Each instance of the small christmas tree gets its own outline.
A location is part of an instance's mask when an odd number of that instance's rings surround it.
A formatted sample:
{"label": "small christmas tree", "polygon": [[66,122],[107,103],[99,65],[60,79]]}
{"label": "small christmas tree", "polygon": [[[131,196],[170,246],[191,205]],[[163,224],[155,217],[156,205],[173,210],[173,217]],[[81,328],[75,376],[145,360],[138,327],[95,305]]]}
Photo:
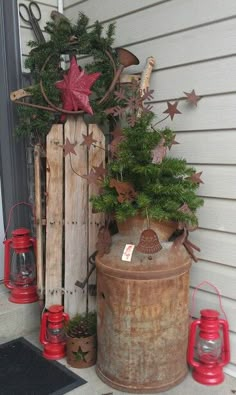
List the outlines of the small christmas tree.
{"label": "small christmas tree", "polygon": [[[178,223],[179,229],[193,229],[198,223],[196,211],[203,203],[203,199],[197,196],[196,192],[201,181],[200,175],[193,167],[189,167],[184,159],[177,159],[166,155],[174,144],[178,144],[175,140],[175,134],[167,128],[161,130],[155,128],[154,123],[155,115],[142,105],[144,99],[149,97],[151,93],[146,92],[139,103],[134,106],[130,106],[128,117],[129,124],[122,128],[118,124],[112,133],[114,138],[110,145],[111,158],[107,166],[107,175],[104,180],[100,195],[92,197],[92,202],[95,211],[102,212],[114,216],[118,222],[125,221],[128,217],[140,214],[145,217],[161,221],[174,221]],[[109,110],[115,115],[124,115],[124,104],[119,114],[119,106]],[[141,115],[135,118],[132,114],[138,107],[142,109]],[[124,93],[117,92],[117,97],[124,102]],[[130,98],[127,102],[127,110],[131,100]]]}

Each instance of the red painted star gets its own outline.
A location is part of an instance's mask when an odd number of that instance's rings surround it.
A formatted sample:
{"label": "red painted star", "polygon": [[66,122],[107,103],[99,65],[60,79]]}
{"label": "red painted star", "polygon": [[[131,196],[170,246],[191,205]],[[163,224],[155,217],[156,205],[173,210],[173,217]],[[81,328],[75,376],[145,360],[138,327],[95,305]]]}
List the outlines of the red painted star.
{"label": "red painted star", "polygon": [[166,113],[170,115],[171,119],[172,121],[173,119],[175,114],[181,114],[181,113],[177,108],[178,103],[177,101],[173,104],[172,105],[169,101],[167,102],[168,108],[162,113]]}
{"label": "red painted star", "polygon": [[195,105],[196,106],[197,106],[197,102],[202,98],[200,96],[196,95],[194,88],[190,93],[184,92],[184,93],[187,97],[188,102],[190,102],[190,103]]}
{"label": "red painted star", "polygon": [[89,135],[85,135],[83,134],[84,141],[79,145],[86,145],[89,150],[91,146],[95,143],[97,143],[97,140],[93,139],[93,133],[92,131]]}
{"label": "red painted star", "polygon": [[70,63],[70,68],[67,74],[65,74],[62,81],[56,82],[55,86],[61,90],[62,96],[63,105],[63,109],[68,110],[74,110],[72,111],[82,110],[90,114],[93,114],[93,111],[90,105],[88,97],[92,92],[90,89],[91,87],[99,77],[102,74],[98,72],[90,74],[85,74],[84,70],[81,70],[78,65],[75,56],[73,56]]}
{"label": "red painted star", "polygon": [[77,144],[77,142],[75,143],[71,143],[68,138],[66,138],[66,142],[62,147],[64,151],[64,156],[69,155],[67,154],[72,154],[77,155],[74,149],[74,148]]}

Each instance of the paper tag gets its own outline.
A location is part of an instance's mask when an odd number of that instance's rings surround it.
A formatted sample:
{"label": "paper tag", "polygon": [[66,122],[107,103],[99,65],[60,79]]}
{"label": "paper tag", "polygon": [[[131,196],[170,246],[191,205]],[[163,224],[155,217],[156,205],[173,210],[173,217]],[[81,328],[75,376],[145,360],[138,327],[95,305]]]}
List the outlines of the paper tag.
{"label": "paper tag", "polygon": [[130,262],[132,258],[133,251],[135,247],[135,245],[131,244],[126,244],[122,255],[122,259],[123,261],[127,261]]}

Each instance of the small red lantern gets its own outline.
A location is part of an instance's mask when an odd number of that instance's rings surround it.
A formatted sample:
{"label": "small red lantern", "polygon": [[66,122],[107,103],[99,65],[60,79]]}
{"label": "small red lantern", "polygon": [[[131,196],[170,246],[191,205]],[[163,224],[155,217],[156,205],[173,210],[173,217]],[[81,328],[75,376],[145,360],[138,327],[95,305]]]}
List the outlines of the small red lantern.
{"label": "small red lantern", "polygon": [[[223,367],[230,362],[229,328],[227,320],[219,319],[219,312],[215,310],[206,309],[201,311],[201,318],[193,321],[190,327],[188,354],[187,356],[188,362],[193,368],[193,378],[199,383],[207,385],[214,385],[222,383],[224,379]],[[198,333],[196,334],[198,328]]]}
{"label": "small red lantern", "polygon": [[63,306],[59,305],[52,305],[47,312],[43,314],[42,319],[40,331],[40,343],[44,345],[43,355],[46,359],[55,360],[63,358],[65,355],[65,344],[66,346],[64,328],[65,322],[69,321],[69,315],[63,311]]}
{"label": "small red lantern", "polygon": [[25,228],[20,228],[12,231],[12,238],[4,240],[5,249],[4,268],[4,285],[12,292],[8,300],[12,302],[22,304],[36,302],[38,299],[36,283],[36,264],[35,260],[36,246],[36,239],[30,236],[30,231]]}

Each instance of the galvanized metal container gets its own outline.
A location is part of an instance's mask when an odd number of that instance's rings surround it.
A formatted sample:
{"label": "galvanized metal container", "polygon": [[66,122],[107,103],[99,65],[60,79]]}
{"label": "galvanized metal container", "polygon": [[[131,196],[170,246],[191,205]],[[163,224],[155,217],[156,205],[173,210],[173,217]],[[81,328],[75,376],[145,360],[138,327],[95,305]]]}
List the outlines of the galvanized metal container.
{"label": "galvanized metal container", "polygon": [[184,247],[173,248],[171,243],[164,243],[161,251],[156,254],[149,256],[139,253],[135,249],[131,262],[125,262],[121,260],[123,249],[128,240],[122,236],[116,235],[113,239],[112,251],[107,255],[97,258],[97,288],[98,310],[98,350],[96,371],[99,377],[110,386],[125,392],[138,393],[152,393],[164,391],[174,386],[183,380],[187,372],[186,354],[188,337],[188,310],[189,270],[191,261]]}

